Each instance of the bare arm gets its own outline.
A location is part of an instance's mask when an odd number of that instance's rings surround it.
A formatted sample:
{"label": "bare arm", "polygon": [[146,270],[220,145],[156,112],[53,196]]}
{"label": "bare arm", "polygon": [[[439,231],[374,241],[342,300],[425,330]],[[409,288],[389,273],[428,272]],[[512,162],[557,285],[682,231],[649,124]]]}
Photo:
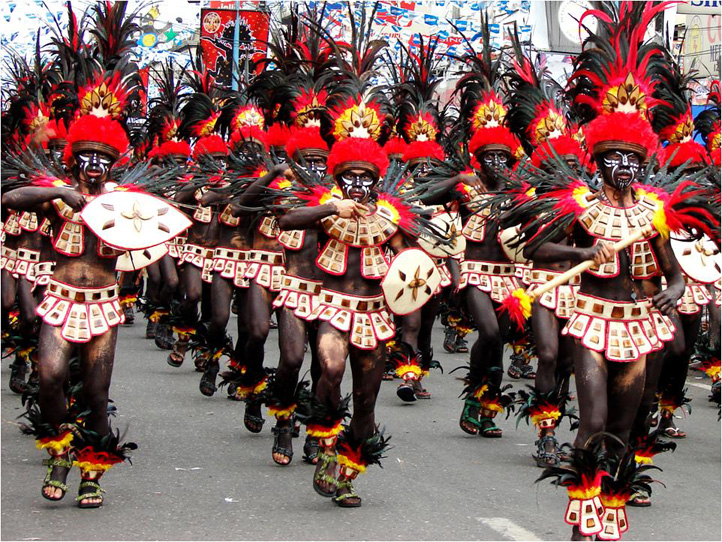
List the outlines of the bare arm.
{"label": "bare arm", "polygon": [[196,188],[193,186],[184,186],[177,191],[175,195],[174,199],[177,203],[186,204],[190,204],[195,202],[195,194]]}
{"label": "bare arm", "polygon": [[83,208],[86,202],[84,195],[70,188],[56,187],[37,187],[29,186],[16,189],[2,195],[2,205],[12,209],[27,211],[39,211],[43,212],[48,209],[51,201],[59,198],[72,208],[77,211]]}
{"label": "bare arm", "polygon": [[203,206],[207,206],[220,203],[221,202],[228,199],[229,194],[225,192],[220,192],[212,190],[208,190],[201,198],[199,203]]}
{"label": "bare arm", "polygon": [[447,202],[451,199],[449,192],[455,188],[457,184],[461,182],[470,186],[483,186],[478,178],[473,175],[463,174],[459,174],[436,184],[431,190],[431,193],[419,198],[422,203],[426,205],[439,205]]}
{"label": "bare arm", "polygon": [[668,240],[663,239],[658,235],[652,241],[653,247],[657,255],[660,266],[664,275],[667,280],[667,288],[659,292],[652,299],[653,305],[666,315],[671,315],[675,311],[677,300],[684,294],[685,282],[679,264]]}
{"label": "bare arm", "polygon": [[362,216],[367,212],[367,208],[363,205],[352,200],[336,200],[323,205],[308,207],[301,207],[291,210],[282,216],[278,221],[279,228],[282,230],[295,230],[308,229],[316,226],[320,220],[329,216],[337,215],[343,218],[349,218]]}
{"label": "bare arm", "polygon": [[243,193],[238,200],[238,204],[241,206],[250,206],[260,198],[268,184],[272,182],[277,177],[285,172],[289,167],[285,164],[279,164],[275,166],[265,175],[255,180]]}

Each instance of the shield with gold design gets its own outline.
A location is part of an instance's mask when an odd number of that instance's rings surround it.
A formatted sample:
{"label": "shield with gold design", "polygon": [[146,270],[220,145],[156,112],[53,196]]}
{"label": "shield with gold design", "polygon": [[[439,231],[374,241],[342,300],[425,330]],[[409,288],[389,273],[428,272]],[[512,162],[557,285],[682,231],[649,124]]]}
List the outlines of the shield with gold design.
{"label": "shield with gold design", "polygon": [[156,246],[138,250],[128,251],[124,253],[117,259],[116,266],[116,271],[125,272],[131,272],[139,270],[152,264],[158,261],[169,252],[166,243],[162,243]]}
{"label": "shield with gold design", "polygon": [[524,257],[523,254],[524,245],[517,246],[510,246],[517,242],[520,229],[517,225],[516,227],[508,228],[499,232],[498,237],[499,242],[505,254],[512,262],[522,264],[531,264],[531,262]]}
{"label": "shield with gold design", "polygon": [[458,255],[464,251],[466,247],[466,238],[461,234],[462,228],[462,221],[460,215],[455,212],[442,212],[434,216],[430,221],[433,226],[438,233],[438,236],[434,236],[425,234],[420,235],[418,239],[419,246],[427,253],[432,256],[439,257],[446,257]]}
{"label": "shield with gold design", "polygon": [[407,315],[419,309],[430,299],[437,289],[441,281],[440,273],[433,260],[423,250],[412,248],[401,251],[393,260],[381,285],[388,308],[395,314],[400,315]]}
{"label": "shield with gold design", "polygon": [[127,191],[112,191],[99,196],[86,205],[81,213],[81,217],[90,230],[101,240],[112,247],[125,250],[139,250],[159,245],[175,237],[187,229],[192,223],[188,217],[169,203],[161,199],[146,193]]}
{"label": "shield with gold design", "polygon": [[705,235],[699,240],[681,238],[678,236],[671,238],[671,246],[680,265],[685,274],[695,281],[706,284],[712,283],[720,279],[722,273],[720,253],[715,244],[710,238]]}

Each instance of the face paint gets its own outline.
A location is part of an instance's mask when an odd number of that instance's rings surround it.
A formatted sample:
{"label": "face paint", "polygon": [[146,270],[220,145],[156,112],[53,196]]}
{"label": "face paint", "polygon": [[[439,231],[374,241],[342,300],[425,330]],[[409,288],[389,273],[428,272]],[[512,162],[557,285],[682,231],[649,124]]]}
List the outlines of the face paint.
{"label": "face paint", "polygon": [[630,186],[635,179],[640,167],[640,158],[636,153],[632,152],[620,151],[613,150],[602,154],[600,167],[604,181],[611,186],[619,190],[623,190]]}
{"label": "face paint", "polygon": [[80,180],[88,184],[94,184],[103,183],[107,180],[110,168],[114,161],[111,157],[93,150],[79,152],[75,156]]}
{"label": "face paint", "polygon": [[360,203],[366,203],[370,197],[372,188],[378,181],[378,177],[368,170],[358,169],[353,169],[343,172],[339,178],[340,187],[343,193],[345,198],[354,200]]}
{"label": "face paint", "polygon": [[481,165],[481,169],[485,177],[490,180],[495,178],[498,171],[508,167],[511,156],[508,152],[501,150],[490,150],[482,153],[479,161]]}
{"label": "face paint", "polygon": [[322,176],[326,174],[327,168],[326,161],[326,157],[322,155],[309,153],[303,155],[303,160],[301,160],[300,167],[306,171],[313,172],[317,173]]}

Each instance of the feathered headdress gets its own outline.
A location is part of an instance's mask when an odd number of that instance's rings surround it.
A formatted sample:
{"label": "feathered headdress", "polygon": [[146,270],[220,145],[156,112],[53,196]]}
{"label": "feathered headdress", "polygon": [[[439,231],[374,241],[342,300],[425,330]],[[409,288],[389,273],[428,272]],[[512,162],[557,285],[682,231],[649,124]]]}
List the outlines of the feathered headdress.
{"label": "feathered headdress", "polygon": [[660,80],[655,89],[655,95],[661,102],[651,110],[652,126],[659,135],[661,140],[668,143],[662,152],[661,161],[671,167],[678,167],[686,163],[688,167],[703,167],[709,163],[706,150],[703,146],[693,140],[694,124],[691,108],[690,91],[688,84],[694,74],[683,75],[679,66],[671,60],[664,70],[660,70]]}
{"label": "feathered headdress", "polygon": [[308,127],[294,130],[285,147],[286,153],[289,157],[294,158],[297,153],[305,151],[311,151],[317,154],[319,153],[328,155],[329,150],[328,145],[325,140],[321,137],[319,128],[315,127]]}
{"label": "feathered headdress", "polygon": [[547,75],[544,67],[535,68],[528,57],[523,53],[516,29],[511,36],[514,56],[512,62],[512,67],[508,71],[509,92],[507,123],[510,129],[520,141],[535,166],[539,167],[552,157],[550,146],[560,156],[575,156],[581,165],[587,161],[586,151],[582,145],[583,139],[576,130],[570,109],[565,99],[562,87]]}
{"label": "feathered headdress", "polygon": [[444,161],[444,151],[437,141],[440,137],[443,123],[438,107],[438,99],[435,95],[435,88],[439,85],[440,79],[434,80],[433,73],[438,63],[437,48],[438,38],[433,38],[425,45],[423,38],[419,36],[419,47],[412,52],[401,43],[402,53],[399,63],[400,82],[394,90],[395,102],[399,104],[398,113],[397,131],[409,144],[403,155],[403,161],[408,161],[421,158],[433,158],[440,161]]}
{"label": "feathered headdress", "polygon": [[657,138],[649,123],[649,109],[660,104],[660,100],[654,97],[654,91],[657,83],[653,76],[657,66],[666,62],[664,47],[652,41],[645,42],[645,33],[648,25],[665,10],[671,2],[666,2],[656,5],[625,0],[618,6],[610,2],[602,4],[602,10],[587,10],[580,19],[580,27],[586,18],[592,16],[598,20],[600,28],[598,34],[590,33],[583,45],[583,50],[576,60],[573,73],[569,79],[569,94],[582,120],[589,121],[584,130],[587,143],[594,156],[613,148],[623,148],[638,153],[643,159],[657,151]]}
{"label": "feathered headdress", "polygon": [[705,142],[707,150],[713,158],[719,158],[721,144],[720,125],[720,84],[719,80],[715,80],[711,84],[707,102],[708,108],[698,114],[694,122],[696,132],[702,137]]}
{"label": "feathered headdress", "polygon": [[[464,63],[469,71],[458,80],[454,93],[460,93],[459,121],[457,131],[461,131],[460,141],[465,140],[469,142],[469,152],[474,155],[488,148],[502,149],[514,155],[519,143],[507,126],[506,121],[507,110],[502,97],[505,93],[500,52],[492,51],[488,16],[481,11],[481,22],[482,48],[478,53],[473,47],[470,41],[464,36],[469,52],[457,59]],[[452,140],[457,138],[452,135]]]}

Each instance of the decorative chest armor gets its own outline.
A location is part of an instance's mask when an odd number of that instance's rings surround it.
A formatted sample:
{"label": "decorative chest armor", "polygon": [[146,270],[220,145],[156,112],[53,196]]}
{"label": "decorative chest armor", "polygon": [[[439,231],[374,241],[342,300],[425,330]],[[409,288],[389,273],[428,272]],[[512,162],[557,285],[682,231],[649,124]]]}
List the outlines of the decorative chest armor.
{"label": "decorative chest armor", "polygon": [[324,218],[321,223],[327,235],[331,237],[321,251],[316,261],[318,266],[327,273],[334,275],[343,275],[346,270],[349,246],[362,249],[361,268],[361,273],[364,278],[371,279],[380,279],[384,277],[389,267],[389,263],[381,246],[386,242],[398,231],[398,227],[394,224],[391,216],[386,216],[387,210],[379,206],[374,213],[368,216],[355,219],[348,219],[335,216]]}
{"label": "decorative chest armor", "polygon": [[[80,214],[75,212],[72,208],[59,199],[55,199],[53,204],[58,214],[62,219],[63,223],[57,235],[53,241],[53,246],[58,252],[67,256],[74,257],[82,255],[85,249],[84,226]],[[124,253],[124,250],[115,249],[105,244],[102,240],[98,239],[98,253],[101,257],[108,258],[116,257]]]}
{"label": "decorative chest armor", "polygon": [[270,239],[275,239],[279,236],[280,232],[277,221],[276,217],[270,216],[264,216],[258,228],[258,232],[264,236]]}
{"label": "decorative chest armor", "polygon": [[19,220],[19,224],[20,228],[28,232],[36,232],[39,226],[38,219],[36,213],[26,211],[21,214]]}
{"label": "decorative chest armor", "polygon": [[231,210],[231,205],[226,205],[222,212],[219,216],[219,222],[229,227],[237,227],[240,223],[240,218],[232,215]]}
{"label": "decorative chest armor", "polygon": [[[653,219],[656,205],[642,196],[639,201],[632,207],[624,208],[615,207],[598,200],[585,210],[579,219],[579,223],[585,231],[595,238],[594,245],[604,241],[615,242],[626,238],[636,231],[651,226]],[[649,240],[658,234],[654,232],[647,237],[631,245],[629,250],[632,277],[636,279],[646,279],[659,274],[659,266]],[[618,276],[620,271],[619,256],[615,255],[613,260],[601,266],[592,266],[588,272],[595,276],[603,278]]]}
{"label": "decorative chest armor", "polygon": [[[199,203],[193,214],[193,219],[198,222],[207,224],[211,222],[212,218],[212,210],[210,206],[203,206]],[[195,191],[194,197],[198,203],[199,202],[208,189],[202,188]]]}

